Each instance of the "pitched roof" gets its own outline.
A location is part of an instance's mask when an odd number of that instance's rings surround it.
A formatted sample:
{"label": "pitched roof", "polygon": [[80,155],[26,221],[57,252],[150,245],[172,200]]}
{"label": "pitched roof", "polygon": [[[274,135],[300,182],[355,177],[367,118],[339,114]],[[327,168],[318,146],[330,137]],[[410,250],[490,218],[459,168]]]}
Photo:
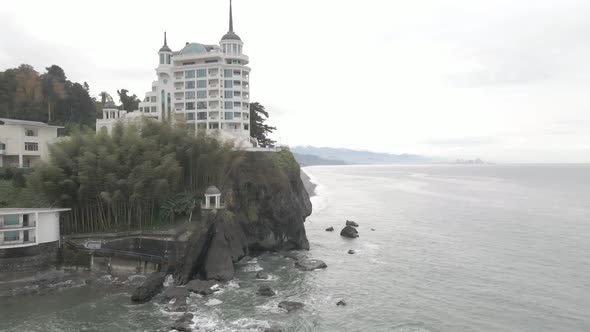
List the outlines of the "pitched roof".
{"label": "pitched roof", "polygon": [[215,186],[211,186],[206,190],[205,195],[219,195],[221,194],[220,190],[216,187]]}
{"label": "pitched roof", "polygon": [[0,123],[6,125],[21,125],[34,126],[41,127],[60,128],[65,128],[62,126],[54,126],[41,122],[32,121],[15,119],[0,118]]}

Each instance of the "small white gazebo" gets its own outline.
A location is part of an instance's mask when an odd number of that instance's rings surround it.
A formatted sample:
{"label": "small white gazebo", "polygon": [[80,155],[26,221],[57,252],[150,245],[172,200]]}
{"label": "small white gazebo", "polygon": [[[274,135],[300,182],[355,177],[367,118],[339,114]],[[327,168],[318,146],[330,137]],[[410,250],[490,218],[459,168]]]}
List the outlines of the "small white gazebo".
{"label": "small white gazebo", "polygon": [[210,186],[206,191],[204,197],[205,195],[205,200],[204,204],[201,204],[201,209],[208,210],[215,210],[224,208],[224,207],[221,202],[221,193],[219,189],[215,186]]}

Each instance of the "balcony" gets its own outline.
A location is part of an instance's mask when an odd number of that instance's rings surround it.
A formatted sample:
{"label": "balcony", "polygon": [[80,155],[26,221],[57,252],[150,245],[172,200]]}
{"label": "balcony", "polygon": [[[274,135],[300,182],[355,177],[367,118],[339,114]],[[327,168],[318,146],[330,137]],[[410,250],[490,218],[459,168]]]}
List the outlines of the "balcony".
{"label": "balcony", "polygon": [[0,155],[4,155],[6,154],[6,150],[5,147],[0,147]]}

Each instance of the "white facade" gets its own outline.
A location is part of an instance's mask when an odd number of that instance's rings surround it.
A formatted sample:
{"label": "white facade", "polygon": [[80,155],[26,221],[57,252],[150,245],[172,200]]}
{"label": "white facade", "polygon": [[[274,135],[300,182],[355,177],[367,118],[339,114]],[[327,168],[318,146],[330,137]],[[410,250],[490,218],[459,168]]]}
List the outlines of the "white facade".
{"label": "white facade", "polygon": [[7,249],[33,246],[45,243],[49,243],[59,241],[60,237],[59,216],[61,212],[69,211],[71,209],[17,209],[12,208],[8,209],[0,209],[0,249]]}
{"label": "white facade", "polygon": [[20,168],[33,166],[36,161],[48,159],[49,155],[48,145],[54,143],[57,139],[57,129],[64,127],[52,126],[39,122],[0,118],[0,167],[18,167]]}
{"label": "white facade", "polygon": [[[215,134],[225,139],[234,140],[238,146],[253,147],[253,140],[250,136],[250,90],[249,81],[251,69],[248,56],[243,53],[243,43],[238,35],[234,33],[232,11],[230,1],[230,23],[229,32],[221,38],[219,45],[209,45],[197,43],[186,43],[184,47],[178,51],[171,50],[167,44],[166,34],[164,38],[164,44],[158,53],[158,66],[156,70],[157,80],[152,82],[150,91],[146,93],[144,100],[139,105],[139,112],[142,116],[172,123],[184,122],[197,133]],[[97,120],[97,131],[104,127],[110,131],[114,123],[127,116],[120,114],[118,118]]]}

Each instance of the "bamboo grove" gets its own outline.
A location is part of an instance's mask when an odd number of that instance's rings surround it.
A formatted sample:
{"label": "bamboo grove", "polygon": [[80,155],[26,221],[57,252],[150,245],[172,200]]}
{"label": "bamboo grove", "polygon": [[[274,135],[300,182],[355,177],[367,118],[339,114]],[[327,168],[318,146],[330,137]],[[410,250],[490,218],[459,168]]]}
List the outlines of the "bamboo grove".
{"label": "bamboo grove", "polygon": [[173,221],[176,215],[189,212],[199,203],[198,199],[210,184],[223,188],[225,177],[244,159],[241,152],[233,151],[231,146],[209,136],[199,135],[189,132],[182,126],[175,127],[165,123],[147,120],[139,126],[116,126],[111,136],[104,131],[97,133],[90,130],[75,130],[70,137],[50,147],[51,157],[49,162],[40,164],[28,178],[29,186],[43,193],[54,206],[71,208],[72,212],[67,214],[62,225],[62,233],[78,233],[111,230],[129,230],[152,226],[156,223],[168,223]]}

